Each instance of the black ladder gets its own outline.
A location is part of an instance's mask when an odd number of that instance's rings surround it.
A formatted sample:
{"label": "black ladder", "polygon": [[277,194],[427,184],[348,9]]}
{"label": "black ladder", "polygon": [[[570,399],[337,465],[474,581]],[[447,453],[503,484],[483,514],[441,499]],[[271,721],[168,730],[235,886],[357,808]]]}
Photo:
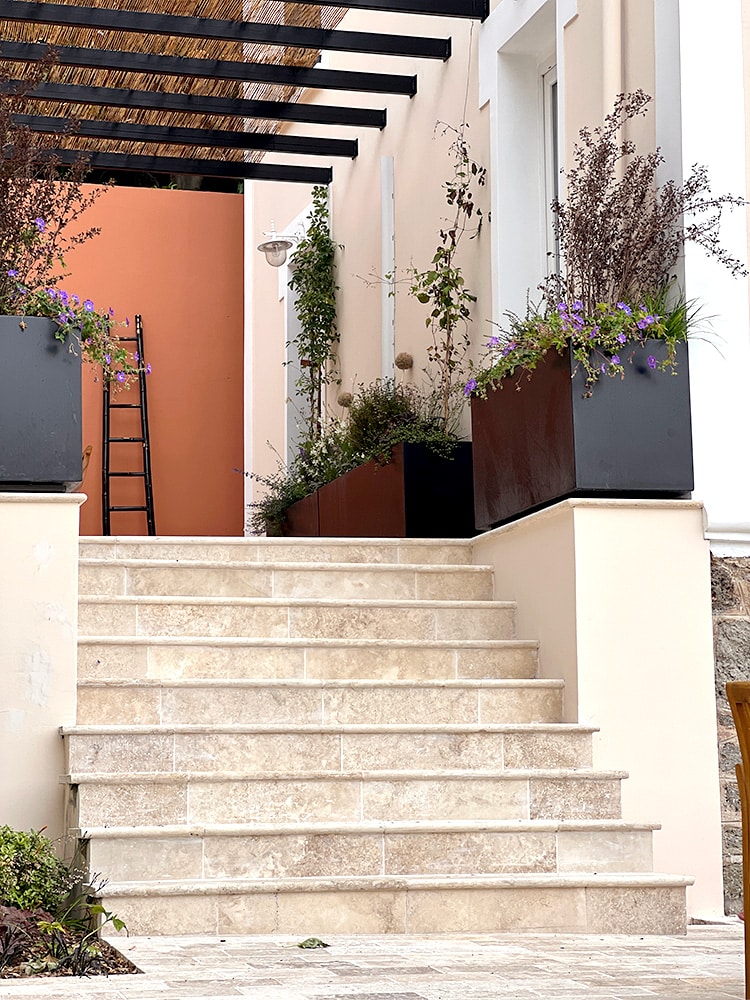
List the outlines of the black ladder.
{"label": "black ladder", "polygon": [[[102,508],[103,520],[103,535],[110,536],[111,512],[142,512],[146,514],[148,536],[156,535],[154,513],[150,455],[146,379],[146,368],[144,360],[142,318],[138,314],[135,318],[135,336],[118,338],[124,343],[134,343],[139,371],[137,389],[134,384],[127,394],[138,393],[138,402],[113,402],[109,382],[104,381],[103,396],[103,460],[102,464],[103,494]],[[111,503],[110,481],[114,478],[142,478],[144,485],[144,503],[140,505],[115,505]],[[137,471],[112,471],[111,466],[110,447],[113,443],[122,444],[141,445],[141,468]],[[111,436],[111,414],[113,410],[140,410],[140,436]]]}

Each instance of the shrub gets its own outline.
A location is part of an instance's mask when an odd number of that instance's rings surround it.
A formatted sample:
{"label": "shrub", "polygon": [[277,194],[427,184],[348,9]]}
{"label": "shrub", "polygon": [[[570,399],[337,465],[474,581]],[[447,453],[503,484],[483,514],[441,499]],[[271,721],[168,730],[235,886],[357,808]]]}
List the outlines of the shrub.
{"label": "shrub", "polygon": [[79,879],[78,873],[70,869],[56,854],[52,842],[39,831],[21,832],[4,825],[0,830],[0,903],[26,910],[41,908],[55,914],[63,908],[72,888]]}

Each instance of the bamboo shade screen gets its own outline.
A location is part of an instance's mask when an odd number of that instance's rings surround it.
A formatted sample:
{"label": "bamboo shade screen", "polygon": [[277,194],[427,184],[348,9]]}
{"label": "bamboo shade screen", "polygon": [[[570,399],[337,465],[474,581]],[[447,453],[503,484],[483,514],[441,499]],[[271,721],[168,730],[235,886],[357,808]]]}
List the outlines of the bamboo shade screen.
{"label": "bamboo shade screen", "polygon": [[[2,41],[43,42],[53,45],[129,51],[184,57],[312,67],[319,60],[319,51],[205,39],[178,38],[127,32],[3,22]],[[135,11],[329,29],[335,27],[346,13],[346,8],[280,2],[276,0],[156,0],[86,0],[87,6]],[[50,82],[70,84],[247,99],[297,101],[303,91],[289,86],[91,69],[56,65],[51,69]],[[34,104],[34,114],[158,125],[213,129],[217,128],[242,129],[237,119],[159,110],[100,107],[39,101]],[[183,147],[94,139],[72,136],[65,144],[79,149],[163,156],[184,156]],[[261,160],[264,153],[228,149],[194,148],[190,155],[207,159]],[[280,123],[268,120],[245,120],[244,129],[257,132],[277,132]],[[0,64],[10,77],[22,78],[29,68],[23,63],[3,61],[0,54]]]}

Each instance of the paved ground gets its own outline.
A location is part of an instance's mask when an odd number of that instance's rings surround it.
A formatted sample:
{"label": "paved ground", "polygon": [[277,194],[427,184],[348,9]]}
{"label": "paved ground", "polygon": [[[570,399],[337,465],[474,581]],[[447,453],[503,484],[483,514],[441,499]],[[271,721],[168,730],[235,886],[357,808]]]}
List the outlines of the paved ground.
{"label": "paved ground", "polygon": [[146,974],[93,979],[0,980],[0,997],[22,1000],[236,1000],[243,997],[265,1000],[538,1000],[632,1000],[637,997],[664,1000],[741,1000],[744,996],[742,927],[736,924],[691,927],[687,937],[597,937],[552,935],[331,937],[329,949],[303,950],[296,947],[299,939],[272,937],[214,938],[132,938],[119,942],[123,950]]}

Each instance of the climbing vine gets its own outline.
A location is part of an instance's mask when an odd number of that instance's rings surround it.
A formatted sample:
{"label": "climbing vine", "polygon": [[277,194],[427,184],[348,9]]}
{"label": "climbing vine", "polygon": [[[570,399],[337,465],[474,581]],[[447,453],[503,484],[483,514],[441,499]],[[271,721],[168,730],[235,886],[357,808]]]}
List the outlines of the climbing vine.
{"label": "climbing vine", "polygon": [[301,365],[301,373],[295,385],[308,404],[307,427],[309,439],[316,439],[321,435],[325,385],[339,383],[334,347],[338,343],[335,270],[335,254],[338,247],[331,238],[327,187],[317,185],[312,192],[313,206],[306,234],[300,241],[291,258],[292,270],[289,286],[296,294],[294,306],[300,325],[300,332],[290,343],[295,344]]}

